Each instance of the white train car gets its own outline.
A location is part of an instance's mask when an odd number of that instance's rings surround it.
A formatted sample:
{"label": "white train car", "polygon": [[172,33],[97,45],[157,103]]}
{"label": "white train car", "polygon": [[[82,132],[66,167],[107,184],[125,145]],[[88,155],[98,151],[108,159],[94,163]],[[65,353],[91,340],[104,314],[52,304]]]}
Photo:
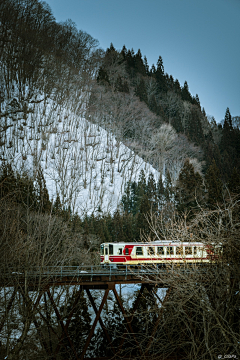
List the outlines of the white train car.
{"label": "white train car", "polygon": [[207,246],[200,242],[181,242],[169,240],[164,240],[162,241],[156,241],[149,243],[140,243],[134,242],[130,243],[102,243],[100,248],[101,264],[128,265],[158,264],[165,264],[174,263],[178,264],[191,263],[209,263],[217,257],[214,253],[212,246]]}

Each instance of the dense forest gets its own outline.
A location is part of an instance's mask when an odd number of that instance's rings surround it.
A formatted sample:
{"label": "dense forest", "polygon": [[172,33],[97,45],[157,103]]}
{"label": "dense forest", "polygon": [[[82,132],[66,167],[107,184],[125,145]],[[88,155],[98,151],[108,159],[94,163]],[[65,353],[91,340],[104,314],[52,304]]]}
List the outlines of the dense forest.
{"label": "dense forest", "polygon": [[[0,271],[4,275],[10,268],[13,273],[56,265],[71,266],[99,264],[99,245],[104,242],[150,241],[172,238],[221,243],[225,250],[222,262],[205,275],[212,279],[209,288],[195,286],[202,281],[196,273],[182,279],[189,287],[181,288],[178,277],[170,275],[175,291],[163,311],[163,326],[154,333],[160,343],[150,350],[150,355],[159,352],[159,359],[167,359],[169,355],[179,353],[185,360],[215,359],[218,353],[235,354],[239,353],[239,293],[229,286],[230,277],[239,287],[239,268],[240,132],[240,116],[233,117],[228,107],[221,124],[216,122],[213,116],[207,116],[198,96],[190,93],[187,80],[182,87],[178,80],[165,72],[162,57],[150,69],[146,56],[142,56],[141,50],[115,49],[112,43],[105,52],[99,46],[98,41],[84,31],[79,31],[72,21],[57,23],[48,4],[39,0],[3,0],[0,4],[0,239],[1,248]],[[0,327],[4,332],[0,339],[0,356],[9,359],[74,359],[68,344],[63,341],[65,349],[54,358],[52,354],[60,334],[60,326],[52,314],[53,310],[45,298],[46,314],[53,333],[50,337],[42,319],[36,318],[30,300],[30,291],[27,285],[21,295],[22,303],[16,300],[11,312],[5,301],[13,296],[6,285],[1,290],[0,306],[2,319],[8,318],[8,325]],[[140,328],[142,348],[146,347],[156,322],[157,302],[153,303],[149,290],[145,289],[140,304],[140,313],[132,317],[132,328],[137,332]],[[91,322],[87,300],[82,293],[69,332],[80,356]],[[124,324],[114,301],[111,309],[105,308],[106,325],[113,336],[113,348],[121,340]],[[89,357],[103,357],[111,354],[99,328],[88,351]],[[64,322],[76,299],[77,288],[71,294],[66,288],[62,291],[66,299],[60,310]],[[95,190],[99,199],[89,211],[86,205],[77,206],[77,198],[86,193],[92,199]],[[117,207],[104,207],[110,188],[119,193]],[[135,291],[128,307],[130,315],[139,292]],[[130,354],[132,347],[130,341],[125,347],[124,357]],[[119,187],[115,170],[124,179]],[[103,136],[106,141],[106,151],[99,142]],[[49,186],[50,178],[54,184],[54,190]],[[21,316],[21,322],[16,316],[17,311]],[[99,172],[100,182],[95,181]],[[16,328],[20,336],[14,336]],[[182,328],[181,335],[176,328]]]}

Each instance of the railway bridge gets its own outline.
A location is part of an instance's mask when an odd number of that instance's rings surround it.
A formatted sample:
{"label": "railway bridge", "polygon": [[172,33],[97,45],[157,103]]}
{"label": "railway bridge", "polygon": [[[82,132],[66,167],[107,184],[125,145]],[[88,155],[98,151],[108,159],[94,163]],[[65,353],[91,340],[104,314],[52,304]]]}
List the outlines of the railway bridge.
{"label": "railway bridge", "polygon": [[[56,267],[32,268],[27,270],[15,269],[8,269],[1,275],[0,282],[2,290],[6,291],[6,302],[5,313],[0,320],[0,333],[6,333],[8,317],[17,301],[23,304],[29,315],[27,333],[31,328],[35,328],[39,341],[49,359],[57,360],[62,359],[61,354],[65,352],[72,359],[76,360],[93,359],[87,355],[96,328],[101,327],[108,349],[107,356],[100,359],[152,359],[154,354],[149,355],[153,340],[161,320],[165,305],[173,288],[172,275],[176,276],[176,268],[170,266],[166,268],[149,267],[143,266],[136,269],[129,266],[124,266],[120,269],[112,267],[104,268],[99,266],[65,267]],[[132,320],[137,311],[143,295],[146,290],[158,307],[157,316],[151,330],[148,342],[143,349],[139,341],[137,332],[132,328]],[[83,294],[88,298],[88,305],[92,313],[92,320],[90,331],[85,337],[83,345],[80,352],[73,340],[69,331],[74,314],[77,310],[80,299]],[[125,329],[117,346],[113,344],[111,333],[109,332],[102,316],[102,312],[107,303],[109,294],[112,295],[122,317]],[[120,291],[122,285],[129,285],[138,283],[140,288],[130,314],[124,305]],[[63,311],[66,295],[62,290],[64,288],[68,294],[74,289],[74,297],[70,302],[63,317]],[[190,276],[194,269],[187,268],[177,269],[178,276]],[[132,343],[132,351],[126,354],[124,345],[126,341]],[[93,295],[93,290],[100,290],[98,302]],[[199,272],[201,279],[205,279],[203,267]],[[164,288],[163,296],[159,296],[158,288]],[[154,359],[163,359],[158,352]],[[164,357],[165,359],[172,360],[176,357]],[[53,317],[56,321],[57,327],[53,325]],[[46,339],[46,332],[49,336]],[[179,353],[178,359],[181,358]]]}

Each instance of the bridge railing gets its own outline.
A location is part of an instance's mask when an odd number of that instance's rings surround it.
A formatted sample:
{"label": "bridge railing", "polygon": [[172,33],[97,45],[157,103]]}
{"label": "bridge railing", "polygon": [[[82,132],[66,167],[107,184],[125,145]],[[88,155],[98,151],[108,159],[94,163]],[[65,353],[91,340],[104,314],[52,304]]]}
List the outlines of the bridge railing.
{"label": "bridge railing", "polygon": [[85,265],[83,266],[56,266],[34,267],[30,267],[27,269],[22,269],[8,268],[6,272],[1,276],[8,277],[26,277],[24,276],[33,277],[58,277],[62,278],[67,277],[82,277],[111,275],[125,276],[134,275],[138,276],[149,275],[166,272],[170,269],[160,269],[157,267],[150,267],[143,265],[137,267],[129,265],[123,265],[119,268],[113,265],[110,265],[105,267],[101,265]]}

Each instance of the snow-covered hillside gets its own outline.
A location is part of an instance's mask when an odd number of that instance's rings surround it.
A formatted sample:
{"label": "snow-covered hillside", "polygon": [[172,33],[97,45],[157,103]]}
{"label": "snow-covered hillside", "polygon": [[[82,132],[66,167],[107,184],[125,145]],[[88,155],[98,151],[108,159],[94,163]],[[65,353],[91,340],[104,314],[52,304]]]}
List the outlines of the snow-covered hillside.
{"label": "snow-covered hillside", "polygon": [[66,207],[70,206],[73,211],[81,215],[94,212],[113,212],[117,209],[127,182],[138,179],[141,169],[148,175],[151,171],[157,180],[159,174],[152,166],[145,162],[131,150],[116,139],[113,135],[97,125],[89,122],[83,116],[78,116],[68,108],[57,105],[51,100],[41,100],[29,105],[31,111],[26,113],[19,111],[5,119],[5,135],[2,139],[0,154],[2,160],[11,161],[13,165],[22,171],[35,172],[41,164],[51,199],[58,193],[62,202]]}

